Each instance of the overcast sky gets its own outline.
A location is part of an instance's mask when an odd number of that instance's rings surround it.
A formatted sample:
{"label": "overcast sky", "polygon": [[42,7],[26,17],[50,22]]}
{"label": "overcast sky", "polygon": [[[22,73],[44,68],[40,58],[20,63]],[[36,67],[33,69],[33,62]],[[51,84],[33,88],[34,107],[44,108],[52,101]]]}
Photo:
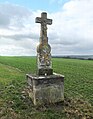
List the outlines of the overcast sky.
{"label": "overcast sky", "polygon": [[38,42],[39,44],[40,28],[40,24],[35,23],[35,18],[41,16],[41,12],[47,12],[48,16],[48,18],[53,19],[53,24],[48,26],[48,37],[49,41],[48,41],[52,48],[52,55],[61,55],[86,54],[92,54],[93,56],[93,0],[0,0],[0,55],[9,55],[13,56],[18,55],[36,55],[36,49]]}

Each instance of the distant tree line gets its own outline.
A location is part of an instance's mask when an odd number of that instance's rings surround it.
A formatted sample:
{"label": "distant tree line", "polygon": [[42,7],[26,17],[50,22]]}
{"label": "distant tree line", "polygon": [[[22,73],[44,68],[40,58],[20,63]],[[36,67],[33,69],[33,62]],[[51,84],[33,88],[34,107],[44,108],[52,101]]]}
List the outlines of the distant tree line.
{"label": "distant tree line", "polygon": [[74,59],[87,60],[93,60],[93,58],[84,57],[72,56],[52,56],[52,58],[63,58],[70,59]]}

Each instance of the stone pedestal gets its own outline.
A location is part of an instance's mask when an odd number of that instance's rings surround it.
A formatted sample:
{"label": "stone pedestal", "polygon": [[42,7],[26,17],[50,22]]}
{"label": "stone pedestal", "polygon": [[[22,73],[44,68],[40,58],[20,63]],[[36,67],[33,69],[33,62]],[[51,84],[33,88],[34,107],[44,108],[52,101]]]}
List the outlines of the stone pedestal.
{"label": "stone pedestal", "polygon": [[38,69],[37,74],[40,75],[46,75],[44,74],[48,75],[52,75],[53,73],[53,69],[48,69],[50,68],[46,69],[48,68],[40,68],[42,69]]}
{"label": "stone pedestal", "polygon": [[28,74],[25,76],[27,77],[28,87],[29,91],[28,89],[29,98],[30,96],[32,100],[34,104],[35,105],[39,105],[52,103],[59,102],[64,100],[64,77],[63,75],[55,74],[47,76],[40,76]]}

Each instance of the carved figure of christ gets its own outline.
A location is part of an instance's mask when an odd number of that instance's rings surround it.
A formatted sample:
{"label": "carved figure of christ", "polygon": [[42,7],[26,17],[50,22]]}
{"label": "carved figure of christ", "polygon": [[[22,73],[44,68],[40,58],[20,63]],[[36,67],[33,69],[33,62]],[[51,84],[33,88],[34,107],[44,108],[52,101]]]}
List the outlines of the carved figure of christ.
{"label": "carved figure of christ", "polygon": [[51,25],[52,23],[52,19],[47,19],[47,14],[48,13],[45,12],[41,13],[41,19],[40,17],[36,17],[36,21],[34,22],[39,23],[41,24],[41,28],[40,35],[41,42],[45,41],[46,42],[45,40],[47,40],[47,25]]}
{"label": "carved figure of christ", "polygon": [[40,75],[52,75],[53,73],[52,65],[51,58],[51,48],[49,44],[48,44],[47,29],[47,25],[51,25],[52,23],[52,19],[47,19],[47,13],[46,12],[42,12],[41,15],[41,17],[36,17],[35,21],[36,23],[40,23],[41,24],[40,37],[40,42],[38,46],[37,47],[37,68],[38,66],[37,70],[37,74]]}

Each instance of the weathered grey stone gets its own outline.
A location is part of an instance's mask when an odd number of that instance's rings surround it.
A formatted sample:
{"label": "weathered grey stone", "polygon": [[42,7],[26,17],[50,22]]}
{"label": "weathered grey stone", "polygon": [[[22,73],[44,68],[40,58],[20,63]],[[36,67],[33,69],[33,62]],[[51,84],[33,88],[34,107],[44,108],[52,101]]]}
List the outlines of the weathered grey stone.
{"label": "weathered grey stone", "polygon": [[51,25],[52,23],[52,19],[47,19],[47,13],[46,12],[42,12],[41,15],[41,17],[36,17],[36,18],[35,22],[38,23],[42,24],[41,25],[40,34],[40,42],[38,46],[37,47],[37,75],[47,75],[45,74],[49,75],[52,75],[53,73],[52,65],[51,56],[51,48],[49,44],[48,44],[47,29],[47,25]]}
{"label": "weathered grey stone", "polygon": [[51,68],[40,68],[37,72],[38,75],[52,75],[53,73],[53,69]]}
{"label": "weathered grey stone", "polygon": [[51,48],[49,44],[48,45],[47,29],[47,25],[51,25],[52,23],[52,19],[47,19],[47,13],[43,12],[42,14],[41,12],[41,18],[39,17],[36,18],[36,23],[40,23],[41,24],[40,37],[40,42],[37,48],[37,71],[36,75],[28,74],[26,75],[28,84],[28,90],[29,98],[30,96],[32,100],[34,104],[35,105],[41,105],[47,103],[52,103],[59,102],[64,100],[64,76],[62,75],[57,74],[53,74],[52,64],[51,57]]}
{"label": "weathered grey stone", "polygon": [[27,76],[27,80],[29,89],[28,92],[29,96],[32,100],[35,106],[36,105],[40,105],[48,103],[52,103],[59,102],[64,100],[64,77],[63,75],[55,74],[48,76],[37,76],[29,74],[25,75]]}

